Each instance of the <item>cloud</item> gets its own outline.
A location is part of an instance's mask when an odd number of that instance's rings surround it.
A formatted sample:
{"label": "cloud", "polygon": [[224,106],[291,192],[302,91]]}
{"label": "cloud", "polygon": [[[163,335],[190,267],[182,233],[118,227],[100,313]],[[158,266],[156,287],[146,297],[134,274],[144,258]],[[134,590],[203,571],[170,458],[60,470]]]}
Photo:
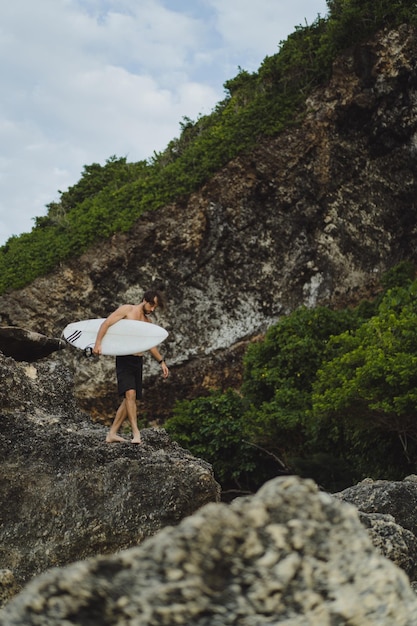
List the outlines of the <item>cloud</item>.
{"label": "cloud", "polygon": [[165,148],[169,141],[179,134],[179,125],[184,116],[195,120],[201,114],[209,113],[224,96],[223,83],[237,74],[239,66],[254,72],[265,56],[275,53],[281,40],[307,17],[312,21],[321,7],[325,8],[325,0],[293,0],[289,10],[287,0],[259,0],[255,3],[244,0],[49,0],[15,0],[2,7],[0,34],[2,97],[0,106],[0,245],[11,235],[31,230],[34,217],[46,213],[45,205],[59,198],[58,189],[64,190],[78,181],[84,165],[96,162],[103,163],[112,155],[125,156],[131,161],[146,159]]}
{"label": "cloud", "polygon": [[249,0],[229,0],[225,2],[221,0],[207,0],[217,14],[216,26],[227,48],[232,49],[235,54],[245,56],[248,52],[255,57],[259,57],[260,51],[264,50],[271,54],[278,51],[278,43],[283,40],[300,24],[305,25],[305,19],[309,24],[316,18],[320,8],[324,3],[311,2],[309,3],[304,0],[292,0],[290,9],[287,2],[272,0],[263,0],[256,2]]}

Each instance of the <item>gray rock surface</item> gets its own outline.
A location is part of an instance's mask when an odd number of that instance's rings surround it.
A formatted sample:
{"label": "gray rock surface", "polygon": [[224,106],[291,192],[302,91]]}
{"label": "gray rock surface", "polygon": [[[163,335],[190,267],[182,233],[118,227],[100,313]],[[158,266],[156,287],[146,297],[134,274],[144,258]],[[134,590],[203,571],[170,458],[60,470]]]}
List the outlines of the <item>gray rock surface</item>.
{"label": "gray rock surface", "polygon": [[74,399],[72,378],[64,363],[49,360],[35,364],[19,363],[0,354],[0,469],[0,560],[2,568],[10,570],[19,586],[52,566],[65,564],[94,555],[111,553],[135,545],[167,525],[173,525],[205,504],[219,500],[219,488],[209,464],[196,458],[173,442],[164,429],[142,429],[143,445],[105,443],[106,428],[92,422],[89,416],[79,410]]}
{"label": "gray rock surface", "polygon": [[367,514],[359,511],[359,518],[367,530],[371,538],[373,544],[378,550],[382,554],[389,559],[406,572],[412,582],[417,581],[417,537],[410,531],[404,528],[395,522],[395,518],[391,515],[374,513]]}
{"label": "gray rock surface", "polygon": [[368,478],[334,495],[338,499],[352,504],[358,509],[361,521],[367,529],[374,545],[384,555],[406,571],[411,580],[415,582],[417,578],[417,523],[415,515],[417,504],[417,476],[408,476],[402,481],[373,480]]}
{"label": "gray rock surface", "polygon": [[276,478],[265,484],[255,496],[235,500],[231,505],[209,504],[175,527],[165,528],[139,546],[110,557],[99,557],[47,572],[30,583],[0,614],[0,625],[5,626],[50,626],[98,624],[102,626],[151,626],[161,625],[208,626],[262,626],[266,623],[287,626],[417,626],[417,601],[405,573],[378,553],[360,522],[355,508],[319,491],[313,483],[293,477]]}
{"label": "gray rock surface", "polygon": [[0,569],[0,607],[2,607],[14,596],[19,592],[19,587],[16,582],[15,578],[11,570],[5,569]]}
{"label": "gray rock surface", "polygon": [[408,477],[401,481],[373,480],[368,478],[355,485],[333,495],[338,498],[354,505],[361,511],[365,513],[375,513],[392,515],[396,523],[402,527],[410,531],[417,537],[417,518],[415,513],[417,509],[417,481]]}

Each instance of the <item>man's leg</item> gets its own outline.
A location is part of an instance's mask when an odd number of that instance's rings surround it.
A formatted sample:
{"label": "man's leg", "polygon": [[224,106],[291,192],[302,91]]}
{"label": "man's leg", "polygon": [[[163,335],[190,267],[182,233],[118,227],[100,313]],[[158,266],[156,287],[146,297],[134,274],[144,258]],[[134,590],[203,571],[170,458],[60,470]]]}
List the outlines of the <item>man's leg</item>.
{"label": "man's leg", "polygon": [[126,403],[124,398],[118,409],[114,420],[112,425],[106,438],[106,443],[119,442],[127,442],[127,440],[117,434],[120,428],[125,420],[127,416]]}
{"label": "man's leg", "polygon": [[129,422],[131,426],[133,438],[130,442],[137,444],[141,444],[141,438],[137,423],[137,410],[136,395],[136,391],[132,389],[125,392],[125,405]]}

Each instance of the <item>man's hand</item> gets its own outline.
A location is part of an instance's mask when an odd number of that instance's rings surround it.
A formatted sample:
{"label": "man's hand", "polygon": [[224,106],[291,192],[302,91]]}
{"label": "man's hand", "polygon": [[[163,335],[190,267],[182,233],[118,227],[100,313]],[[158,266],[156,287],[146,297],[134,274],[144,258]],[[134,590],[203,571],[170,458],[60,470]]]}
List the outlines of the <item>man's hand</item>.
{"label": "man's hand", "polygon": [[169,376],[169,369],[166,364],[164,360],[161,365],[162,367],[163,377],[166,378]]}
{"label": "man's hand", "polygon": [[96,356],[98,356],[102,354],[102,351],[101,342],[96,342],[93,348],[92,349],[92,353]]}

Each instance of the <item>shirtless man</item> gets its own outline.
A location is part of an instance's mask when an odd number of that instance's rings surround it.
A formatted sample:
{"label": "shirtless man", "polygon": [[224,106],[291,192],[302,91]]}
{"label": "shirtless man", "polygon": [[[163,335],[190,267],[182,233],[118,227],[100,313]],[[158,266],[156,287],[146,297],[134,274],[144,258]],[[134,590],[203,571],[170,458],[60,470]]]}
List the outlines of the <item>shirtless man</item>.
{"label": "shirtless man", "polygon": [[[127,442],[124,438],[118,435],[119,430],[126,418],[128,418],[132,431],[132,443],[141,444],[141,438],[137,423],[137,400],[142,397],[142,374],[143,354],[116,357],[116,369],[119,395],[124,397],[118,409],[114,420],[106,439],[107,443],[120,442]],[[122,305],[107,317],[101,325],[97,335],[93,353],[97,355],[101,355],[101,343],[109,327],[121,319],[126,319],[142,321],[152,323],[148,316],[158,307],[163,308],[163,302],[161,294],[155,290],[149,290],[144,293],[143,301],[136,305]],[[163,358],[155,346],[149,351],[162,367],[163,378],[168,378],[169,370]]]}

